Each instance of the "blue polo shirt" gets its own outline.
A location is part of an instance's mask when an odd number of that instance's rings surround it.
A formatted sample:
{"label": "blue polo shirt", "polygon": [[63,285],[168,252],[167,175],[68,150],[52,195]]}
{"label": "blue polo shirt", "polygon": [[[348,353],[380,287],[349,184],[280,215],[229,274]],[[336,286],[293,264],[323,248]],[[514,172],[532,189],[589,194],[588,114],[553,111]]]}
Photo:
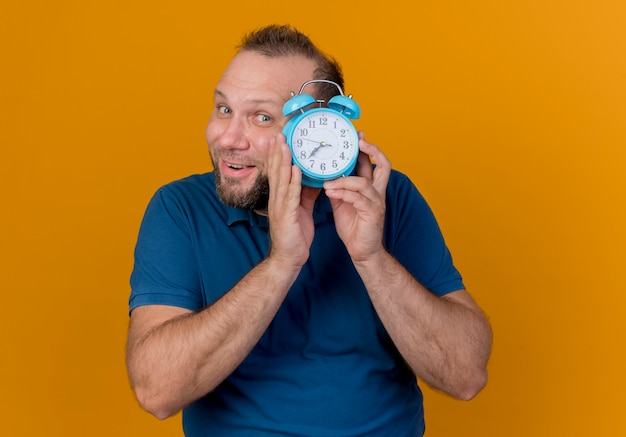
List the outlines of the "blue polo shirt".
{"label": "blue polo shirt", "polygon": [[[216,389],[183,410],[183,425],[186,436],[261,436],[280,435],[303,436],[421,436],[424,430],[422,396],[413,374],[403,361],[373,308],[363,284],[335,230],[330,202],[322,192],[314,208],[315,234],[308,260],[268,329],[243,363]],[[268,219],[250,211],[226,207],[216,195],[214,173],[193,175],[160,188],[149,204],[140,229],[131,279],[130,309],[143,305],[160,304],[199,310],[214,302],[231,288],[269,252]],[[464,288],[431,210],[409,179],[400,173],[392,171],[387,191],[387,206],[384,241],[386,247],[426,288],[439,295]]]}

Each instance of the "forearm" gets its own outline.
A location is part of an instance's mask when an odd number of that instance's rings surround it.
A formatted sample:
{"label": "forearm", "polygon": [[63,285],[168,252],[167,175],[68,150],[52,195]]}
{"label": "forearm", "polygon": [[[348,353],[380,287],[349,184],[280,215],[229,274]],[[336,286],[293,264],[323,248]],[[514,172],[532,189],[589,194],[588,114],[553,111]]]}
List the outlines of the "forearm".
{"label": "forearm", "polygon": [[455,298],[438,297],[424,287],[396,260],[386,252],[382,252],[374,258],[355,265],[364,282],[377,313],[401,354],[417,376],[435,388],[461,399],[469,399],[476,395],[486,383],[487,377],[486,367],[491,347],[491,332],[489,324],[479,308],[464,291],[455,293]]}
{"label": "forearm", "polygon": [[[148,329],[136,327],[137,335],[129,335],[128,352],[128,367],[132,385],[139,401],[145,408],[159,418],[168,417],[195,400],[211,391],[220,383],[241,363],[261,337],[280,306],[297,275],[297,271],[290,271],[282,268],[268,258],[255,267],[232,289],[212,305],[198,312],[181,314],[171,319],[156,324]],[[154,317],[145,318],[154,321]],[[131,332],[133,323],[131,318]]]}

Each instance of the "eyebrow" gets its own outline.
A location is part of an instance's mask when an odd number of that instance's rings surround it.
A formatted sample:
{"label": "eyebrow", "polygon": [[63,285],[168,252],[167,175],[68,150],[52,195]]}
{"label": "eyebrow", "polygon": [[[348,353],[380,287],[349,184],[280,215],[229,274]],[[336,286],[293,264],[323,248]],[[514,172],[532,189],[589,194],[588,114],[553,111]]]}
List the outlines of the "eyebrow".
{"label": "eyebrow", "polygon": [[[252,99],[248,100],[248,102],[256,104],[265,104],[269,103],[270,104],[282,106],[283,105],[279,102],[274,101],[276,100],[271,99],[255,98],[257,99]],[[214,96],[222,98],[227,99],[227,97],[225,93],[220,90],[216,88],[214,92]]]}

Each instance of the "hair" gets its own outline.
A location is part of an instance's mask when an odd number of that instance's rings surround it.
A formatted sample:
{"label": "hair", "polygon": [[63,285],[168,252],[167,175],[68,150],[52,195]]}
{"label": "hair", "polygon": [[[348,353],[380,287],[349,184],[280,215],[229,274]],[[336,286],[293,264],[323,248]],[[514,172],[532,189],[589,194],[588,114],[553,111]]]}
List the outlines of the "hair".
{"label": "hair", "polygon": [[[340,64],[332,57],[323,52],[313,44],[309,37],[289,25],[269,25],[250,32],[244,36],[238,48],[239,51],[252,51],[271,58],[294,56],[302,56],[315,62],[317,66],[314,79],[331,81],[337,83],[343,91],[344,87],[343,73]],[[333,84],[320,83],[314,84],[317,91],[317,98],[326,102],[335,95],[339,94],[338,90]],[[296,93],[300,90],[292,90]]]}

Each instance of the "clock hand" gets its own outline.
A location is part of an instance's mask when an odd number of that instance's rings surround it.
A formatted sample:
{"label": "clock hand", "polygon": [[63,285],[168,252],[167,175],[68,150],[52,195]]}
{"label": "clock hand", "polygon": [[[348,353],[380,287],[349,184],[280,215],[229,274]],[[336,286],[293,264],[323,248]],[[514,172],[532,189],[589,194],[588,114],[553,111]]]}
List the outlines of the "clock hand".
{"label": "clock hand", "polygon": [[308,158],[310,158],[322,147],[328,146],[332,146],[332,145],[323,141],[320,142],[305,138],[308,142],[309,141],[319,144],[317,147],[312,150]]}

